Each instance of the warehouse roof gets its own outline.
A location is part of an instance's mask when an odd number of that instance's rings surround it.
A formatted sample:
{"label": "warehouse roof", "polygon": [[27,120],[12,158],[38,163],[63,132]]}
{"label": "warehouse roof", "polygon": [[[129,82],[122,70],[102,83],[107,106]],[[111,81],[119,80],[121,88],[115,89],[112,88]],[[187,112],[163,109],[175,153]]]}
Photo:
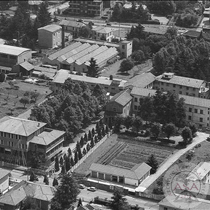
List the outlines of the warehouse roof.
{"label": "warehouse roof", "polygon": [[48,25],[37,29],[40,30],[45,30],[51,32],[55,32],[62,29],[62,27],[58,25],[52,24],[53,25]]}
{"label": "warehouse roof", "polygon": [[131,95],[146,96],[144,97],[148,96],[152,96],[155,95],[156,91],[157,90],[144,88],[133,87],[132,92],[131,90]]}
{"label": "warehouse roof", "polygon": [[41,133],[37,136],[33,137],[34,138],[29,141],[32,143],[42,145],[48,145],[54,141],[55,140],[64,135],[65,133],[64,131],[54,130],[49,131],[51,130],[47,131],[45,131]]}
{"label": "warehouse roof", "polygon": [[12,134],[24,136],[28,136],[32,134],[33,133],[46,125],[46,123],[45,123],[34,121],[18,118],[16,117],[6,116],[0,119],[0,132],[10,133]]}
{"label": "warehouse roof", "polygon": [[104,165],[96,163],[92,163],[90,167],[91,172],[92,171],[95,171],[100,173],[109,174],[117,176],[124,176],[125,178],[129,178],[137,180],[139,180],[146,174],[150,171],[151,167],[145,163],[144,162],[140,164],[138,164],[135,166],[130,170],[122,168],[112,166],[108,165]]}
{"label": "warehouse roof", "polygon": [[26,48],[13,46],[7,45],[2,45],[1,43],[0,48],[0,53],[5,54],[7,54],[17,56],[23,53],[23,52],[30,51],[30,49]]}

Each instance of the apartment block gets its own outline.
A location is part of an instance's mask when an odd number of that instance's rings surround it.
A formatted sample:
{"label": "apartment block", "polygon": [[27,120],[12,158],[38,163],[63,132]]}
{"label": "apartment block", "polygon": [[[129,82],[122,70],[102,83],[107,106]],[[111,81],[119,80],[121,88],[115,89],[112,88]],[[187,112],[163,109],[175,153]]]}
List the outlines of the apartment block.
{"label": "apartment block", "polygon": [[101,16],[103,11],[103,1],[101,0],[93,0],[85,1],[75,0],[71,0],[73,1],[69,1],[69,14],[75,15],[88,16]]}
{"label": "apartment block", "polygon": [[209,98],[209,88],[207,82],[206,82],[203,80],[179,76],[174,75],[174,73],[163,73],[163,74],[155,78],[154,87],[155,89],[159,89],[162,91],[169,91],[176,94],[180,94],[183,95],[196,97],[201,98]]}
{"label": "apartment block", "polygon": [[46,161],[51,161],[57,154],[61,152],[64,139],[65,132],[46,128],[46,123],[23,119],[15,117],[6,116],[0,119],[0,160],[2,161],[9,162],[21,165],[27,165],[28,154],[33,151],[38,153],[44,156]]}

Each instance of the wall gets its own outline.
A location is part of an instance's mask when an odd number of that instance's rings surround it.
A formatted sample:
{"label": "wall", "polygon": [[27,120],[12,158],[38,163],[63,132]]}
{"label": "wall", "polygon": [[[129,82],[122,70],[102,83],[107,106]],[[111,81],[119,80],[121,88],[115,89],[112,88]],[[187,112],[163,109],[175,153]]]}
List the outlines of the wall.
{"label": "wall", "polygon": [[138,186],[138,180],[127,178],[125,176],[125,184],[136,186]]}
{"label": "wall", "polygon": [[9,188],[9,175],[8,175],[4,177],[0,180],[0,192],[2,192]]}
{"label": "wall", "polygon": [[111,102],[107,104],[106,107],[106,111],[109,111],[121,114],[123,113],[123,107],[117,103],[115,102]]}
{"label": "wall", "polygon": [[39,30],[38,31],[38,37],[39,43],[39,47],[44,48],[52,48],[53,44],[53,39],[52,41],[53,37],[52,39],[52,33],[47,32],[46,30],[41,29]]}
{"label": "wall", "polygon": [[24,62],[25,61],[27,61],[32,58],[32,52],[31,51],[28,51],[24,52],[18,56],[17,63],[18,64],[20,64]]}

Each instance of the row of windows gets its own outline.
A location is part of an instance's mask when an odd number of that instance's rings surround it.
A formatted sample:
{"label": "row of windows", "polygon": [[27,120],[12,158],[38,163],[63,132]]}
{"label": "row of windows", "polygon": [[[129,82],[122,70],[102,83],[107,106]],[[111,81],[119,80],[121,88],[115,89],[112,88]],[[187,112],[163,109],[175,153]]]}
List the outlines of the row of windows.
{"label": "row of windows", "polygon": [[[174,89],[177,85],[180,89],[182,89],[182,86],[184,89],[185,86],[173,84]],[[161,86],[162,85],[166,84],[166,86],[169,86],[169,83],[167,83],[161,82]],[[191,87],[186,87],[186,90],[189,90],[190,88]],[[196,88],[192,88],[194,92],[196,89]],[[171,83],[171,85],[172,85],[172,84]]]}
{"label": "row of windows", "polygon": [[[195,97],[195,94],[194,93],[190,95]],[[179,91],[179,94],[182,94],[182,91]],[[187,93],[186,91],[186,95],[189,95],[188,91]],[[175,90],[174,91],[175,93]]]}
{"label": "row of windows", "polygon": [[9,57],[11,59],[17,59],[17,56],[10,55],[4,54],[0,54],[0,57],[3,58],[8,58]]}
{"label": "row of windows", "polygon": [[24,144],[20,144],[16,145],[13,143],[15,142],[9,141],[0,140],[1,145],[3,145],[11,147],[17,146],[15,147],[22,149],[26,149],[27,147],[28,146]]}
{"label": "row of windows", "polygon": [[[188,120],[192,120],[192,116],[188,116]],[[203,122],[203,118],[199,118],[199,122]]]}
{"label": "row of windows", "polygon": [[19,135],[12,134],[10,133],[0,132],[0,136],[3,137],[5,137],[15,139],[21,139],[21,136]]}
{"label": "row of windows", "polygon": [[[194,111],[194,113],[198,113],[199,111],[199,110],[195,108]],[[201,108],[200,113],[200,114],[204,114],[203,110]],[[189,108],[189,112],[192,112],[193,111],[191,107]]]}

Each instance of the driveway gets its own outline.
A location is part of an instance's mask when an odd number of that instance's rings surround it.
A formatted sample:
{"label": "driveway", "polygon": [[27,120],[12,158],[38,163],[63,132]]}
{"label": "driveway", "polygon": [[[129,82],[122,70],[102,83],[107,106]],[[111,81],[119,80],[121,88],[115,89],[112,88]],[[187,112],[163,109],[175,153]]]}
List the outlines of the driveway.
{"label": "driveway", "polygon": [[141,183],[141,185],[135,189],[138,192],[143,192],[153,183],[165,172],[176,162],[179,158],[190,150],[192,149],[198,144],[206,140],[208,136],[210,135],[202,132],[197,132],[197,136],[194,138],[192,143],[185,148],[177,151],[176,153],[169,157],[169,159],[163,164],[160,167],[155,174],[154,174],[150,176],[145,180]]}

